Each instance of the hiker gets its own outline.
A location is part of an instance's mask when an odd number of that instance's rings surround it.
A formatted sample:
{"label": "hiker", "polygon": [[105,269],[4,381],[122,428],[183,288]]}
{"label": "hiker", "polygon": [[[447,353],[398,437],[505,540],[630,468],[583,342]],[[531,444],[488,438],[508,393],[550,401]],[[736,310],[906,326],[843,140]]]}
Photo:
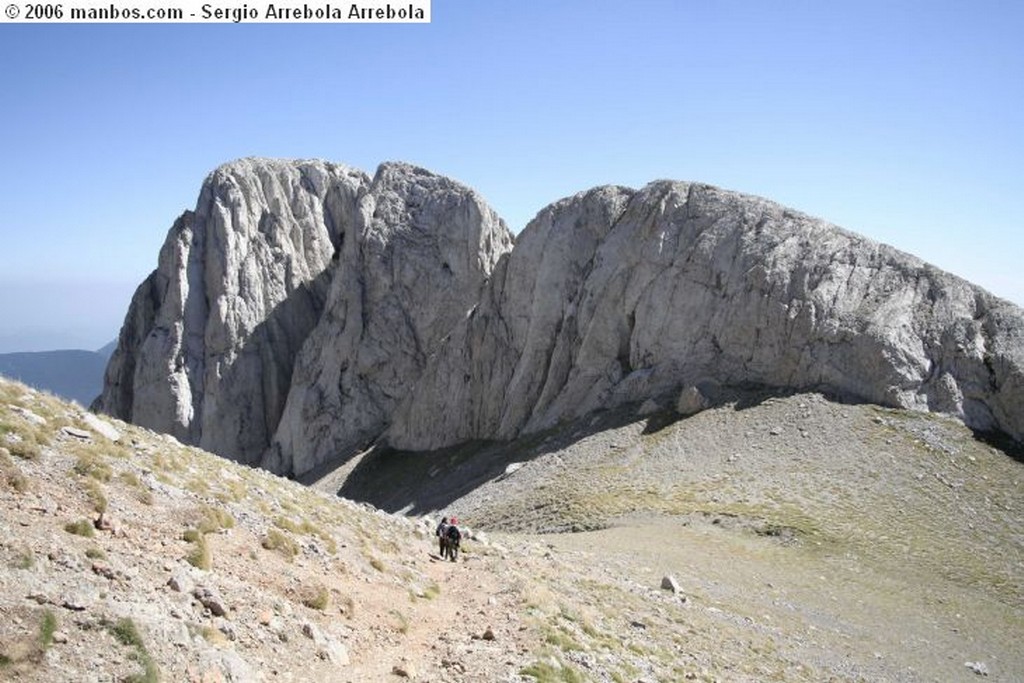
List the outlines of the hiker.
{"label": "hiker", "polygon": [[439,552],[442,559],[445,558],[447,539],[446,533],[449,525],[449,521],[447,517],[443,517],[441,521],[436,528],[435,533],[439,540]]}
{"label": "hiker", "polygon": [[[456,562],[462,534],[457,525],[457,518],[452,517],[445,531],[447,554],[452,562]],[[442,560],[446,556],[442,552]]]}

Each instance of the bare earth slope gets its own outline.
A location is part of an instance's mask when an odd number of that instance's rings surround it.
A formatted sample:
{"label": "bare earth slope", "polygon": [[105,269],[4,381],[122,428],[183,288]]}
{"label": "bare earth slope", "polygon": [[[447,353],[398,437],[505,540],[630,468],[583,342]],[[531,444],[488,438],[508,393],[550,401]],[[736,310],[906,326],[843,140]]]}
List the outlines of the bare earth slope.
{"label": "bare earth slope", "polygon": [[[572,551],[572,573],[548,575],[559,596],[596,590],[595,609],[620,622],[615,636],[625,640],[656,632],[662,649],[647,654],[678,674],[702,670],[718,680],[776,680],[957,681],[977,676],[966,664],[983,662],[991,680],[1024,681],[1024,660],[1018,644],[1024,633],[1024,469],[1020,460],[978,439],[958,421],[938,416],[832,402],[818,394],[755,394],[728,397],[716,407],[684,420],[664,411],[640,418],[634,410],[613,411],[515,443],[443,451],[428,460],[398,453],[367,454],[345,481],[341,492],[390,508],[430,515],[436,508],[450,511],[482,528],[536,534],[560,552]],[[660,606],[658,584],[664,574],[674,574],[688,598],[685,608]],[[680,680],[682,676],[659,669],[658,680]]]}
{"label": "bare earth slope", "polygon": [[[831,402],[815,394],[733,399],[683,421],[661,412],[642,418],[620,409],[510,445],[420,455],[418,472],[400,453],[362,457],[339,485],[351,489],[371,470],[391,475],[391,496],[374,496],[383,507],[409,510],[412,516],[391,515],[214,456],[135,426],[96,417],[18,384],[0,380],[0,679],[17,681],[739,681],[930,681],[1021,680],[1024,662],[1019,646],[1024,630],[1022,463],[980,441],[954,420]],[[434,506],[460,516],[472,534],[458,563],[438,561],[431,532]],[[667,574],[677,580],[679,593],[660,587]],[[445,496],[441,480],[463,494]]]}

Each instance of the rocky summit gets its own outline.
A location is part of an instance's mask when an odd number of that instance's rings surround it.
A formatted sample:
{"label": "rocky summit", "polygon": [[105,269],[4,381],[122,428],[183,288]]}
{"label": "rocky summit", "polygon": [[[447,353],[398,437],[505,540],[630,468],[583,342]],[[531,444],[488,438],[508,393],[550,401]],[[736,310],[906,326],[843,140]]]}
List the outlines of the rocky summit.
{"label": "rocky summit", "polygon": [[384,163],[373,178],[346,166],[324,162],[245,159],[220,167],[205,180],[195,210],[186,212],[172,226],[155,269],[134,294],[96,409],[240,461],[294,477],[332,467],[374,444],[419,452],[477,440],[509,440],[600,411],[636,403],[652,411],[679,405],[689,413],[738,388],[816,391],[843,399],[953,415],[972,428],[1024,439],[1024,311],[921,260],[769,201],[696,183],[657,181],[639,190],[601,186],[543,208],[517,238],[476,192],[454,181],[407,164]]}

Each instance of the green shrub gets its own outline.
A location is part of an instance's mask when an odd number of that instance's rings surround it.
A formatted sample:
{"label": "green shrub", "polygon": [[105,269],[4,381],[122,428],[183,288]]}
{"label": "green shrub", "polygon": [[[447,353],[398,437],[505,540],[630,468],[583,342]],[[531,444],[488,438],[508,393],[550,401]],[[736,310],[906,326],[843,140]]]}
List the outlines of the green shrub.
{"label": "green shrub", "polygon": [[222,529],[229,529],[234,527],[235,521],[232,515],[223,509],[210,506],[204,506],[200,512],[201,519],[198,524],[198,529],[201,533],[206,534],[216,532]]}
{"label": "green shrub", "polygon": [[31,549],[26,549],[21,551],[17,554],[14,566],[19,569],[31,569],[34,565],[34,554]]}
{"label": "green shrub", "polygon": [[3,478],[7,485],[13,490],[19,493],[25,493],[29,488],[29,481],[22,472],[12,465],[3,472]]}
{"label": "green shrub", "polygon": [[41,455],[41,450],[39,445],[33,441],[22,440],[7,443],[7,448],[11,455],[28,460],[37,460]]}
{"label": "green shrub", "polygon": [[520,674],[524,676],[529,676],[535,678],[538,683],[584,683],[584,679],[580,673],[574,669],[566,665],[557,667],[548,662],[543,661],[539,661],[528,666],[521,670]]}

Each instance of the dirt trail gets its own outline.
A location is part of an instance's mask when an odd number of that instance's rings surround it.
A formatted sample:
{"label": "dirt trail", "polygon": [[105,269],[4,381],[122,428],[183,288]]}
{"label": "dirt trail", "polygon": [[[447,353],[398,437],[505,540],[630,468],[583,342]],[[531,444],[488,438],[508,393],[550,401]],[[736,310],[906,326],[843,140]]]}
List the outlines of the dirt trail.
{"label": "dirt trail", "polygon": [[517,673],[530,661],[527,655],[533,647],[530,630],[521,620],[516,587],[503,582],[501,566],[508,564],[499,552],[491,550],[485,555],[469,541],[456,562],[441,560],[433,538],[423,541],[412,564],[436,586],[436,594],[428,600],[403,603],[382,601],[368,594],[361,610],[367,614],[365,628],[377,635],[364,652],[353,653],[352,670],[359,673],[352,681],[382,681],[406,678],[400,671],[417,680],[450,681],[484,681],[521,680]]}

